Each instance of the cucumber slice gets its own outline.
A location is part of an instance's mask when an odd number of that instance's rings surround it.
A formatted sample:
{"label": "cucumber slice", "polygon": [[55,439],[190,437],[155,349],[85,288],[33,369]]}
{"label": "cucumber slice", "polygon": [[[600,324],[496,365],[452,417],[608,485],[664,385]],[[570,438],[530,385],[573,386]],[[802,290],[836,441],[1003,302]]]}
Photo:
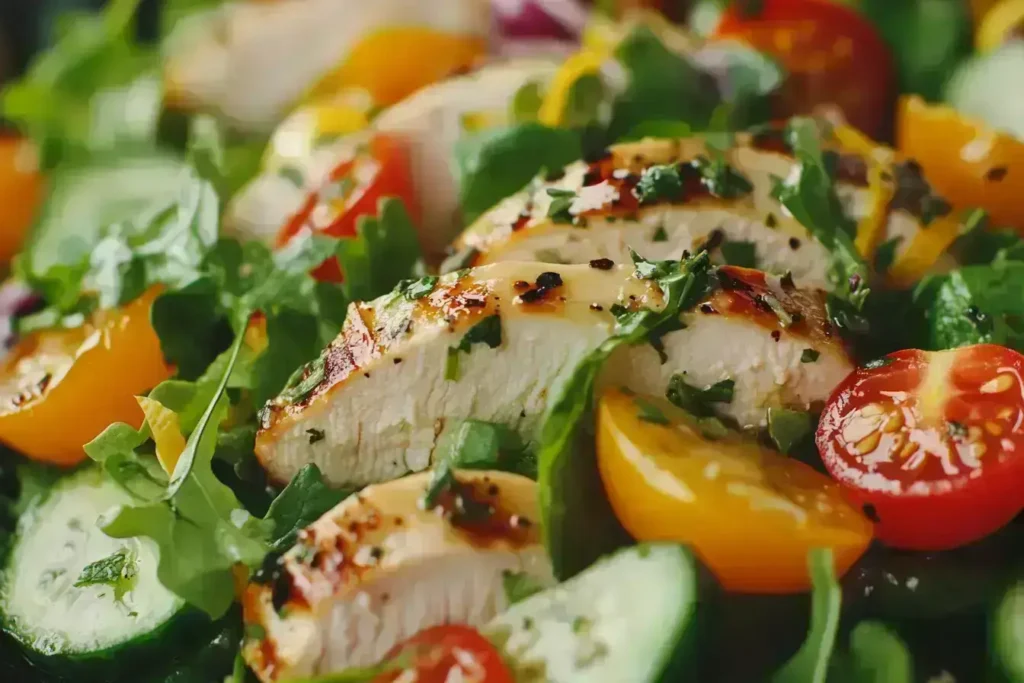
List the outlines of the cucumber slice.
{"label": "cucumber slice", "polygon": [[93,160],[89,163],[61,168],[50,178],[50,189],[44,205],[45,209],[37,221],[30,236],[26,254],[28,271],[41,276],[56,265],[75,265],[89,254],[105,228],[120,221],[138,221],[148,209],[157,212],[176,200],[186,179],[184,161],[162,154],[138,154]]}
{"label": "cucumber slice", "polygon": [[1019,40],[1009,42],[993,52],[970,59],[957,70],[946,88],[946,99],[956,109],[966,115],[980,119],[992,127],[1007,132],[1024,142],[1024,89],[1019,86],[1024,69],[1024,41]]}
{"label": "cucumber slice", "polygon": [[[21,517],[0,585],[0,610],[4,629],[38,659],[89,660],[119,657],[138,646],[154,644],[158,634],[180,613],[188,612],[180,599],[162,586],[157,577],[158,548],[147,539],[120,540],[108,537],[95,525],[98,517],[115,505],[131,503],[131,498],[97,468],[88,468],[60,480],[45,498],[38,500]],[[92,584],[83,586],[84,570],[91,565]]]}
{"label": "cucumber slice", "polygon": [[1024,582],[1019,582],[1008,591],[996,610],[991,632],[992,648],[997,663],[1006,678],[1012,683],[1024,683]]}
{"label": "cucumber slice", "polygon": [[518,683],[622,682],[645,683],[674,679],[687,653],[688,634],[693,630],[697,593],[697,574],[689,552],[679,545],[651,544],[627,548],[605,558],[571,580],[523,600],[489,623],[483,632],[502,650]]}

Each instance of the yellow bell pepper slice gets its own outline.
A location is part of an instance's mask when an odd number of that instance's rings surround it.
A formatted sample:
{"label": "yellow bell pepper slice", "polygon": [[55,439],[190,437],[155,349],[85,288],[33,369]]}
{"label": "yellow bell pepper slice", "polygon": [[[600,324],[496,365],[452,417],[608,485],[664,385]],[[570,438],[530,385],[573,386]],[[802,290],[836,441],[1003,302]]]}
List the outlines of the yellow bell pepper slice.
{"label": "yellow bell pepper slice", "polygon": [[1016,29],[1024,28],[1024,0],[1004,0],[986,11],[978,24],[975,39],[975,44],[979,52],[987,52],[995,49],[1007,41]]}
{"label": "yellow bell pepper slice", "polygon": [[888,207],[894,193],[892,182],[886,180],[887,175],[891,179],[892,151],[876,143],[859,131],[849,126],[838,126],[832,133],[843,148],[864,158],[868,165],[868,182],[870,197],[868,213],[858,222],[855,245],[862,257],[871,262],[875,252],[885,233],[888,215]]}
{"label": "yellow bell pepper slice", "polygon": [[155,400],[147,397],[136,396],[136,401],[144,413],[146,422],[150,429],[156,448],[157,459],[166,473],[172,475],[179,459],[186,446],[186,440],[181,432],[178,415]]}
{"label": "yellow bell pepper slice", "polygon": [[563,64],[553,78],[545,94],[538,112],[538,120],[541,124],[551,127],[557,127],[562,123],[568,103],[568,98],[573,85],[581,78],[585,76],[599,74],[601,66],[605,59],[605,52],[585,49],[569,57]]}
{"label": "yellow bell pepper slice", "polygon": [[890,268],[887,274],[888,281],[891,286],[899,288],[909,287],[922,278],[946,251],[958,237],[961,225],[958,217],[954,213],[934,220],[927,226],[919,230],[909,246]]}

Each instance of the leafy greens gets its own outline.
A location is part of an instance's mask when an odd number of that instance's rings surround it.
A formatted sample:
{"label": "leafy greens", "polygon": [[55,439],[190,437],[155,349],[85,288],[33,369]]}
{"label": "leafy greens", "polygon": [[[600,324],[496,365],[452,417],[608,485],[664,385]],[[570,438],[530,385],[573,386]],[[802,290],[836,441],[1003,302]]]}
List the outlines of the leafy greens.
{"label": "leafy greens", "polygon": [[620,317],[614,335],[583,359],[551,403],[541,428],[538,461],[539,498],[544,538],[556,575],[563,579],[574,575],[627,539],[609,508],[591,451],[580,446],[584,422],[593,402],[595,383],[604,364],[615,350],[622,346],[643,343],[661,328],[678,323],[679,313],[695,305],[710,287],[708,254],[702,253],[681,262],[670,261],[653,263],[634,256],[637,277],[654,280],[664,292],[665,307],[658,311],[646,309]]}

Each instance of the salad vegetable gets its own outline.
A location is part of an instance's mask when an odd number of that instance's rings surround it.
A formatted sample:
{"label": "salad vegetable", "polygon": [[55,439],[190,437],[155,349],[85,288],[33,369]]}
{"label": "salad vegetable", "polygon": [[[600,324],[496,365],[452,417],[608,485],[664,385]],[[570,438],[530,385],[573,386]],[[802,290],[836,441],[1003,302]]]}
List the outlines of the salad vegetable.
{"label": "salad vegetable", "polygon": [[0,178],[0,680],[24,683],[211,683],[701,681],[833,683],[1024,680],[1021,416],[1024,374],[1024,256],[1021,2],[778,0],[685,3],[569,0],[276,0],[111,0],[58,21],[26,69],[3,76]]}

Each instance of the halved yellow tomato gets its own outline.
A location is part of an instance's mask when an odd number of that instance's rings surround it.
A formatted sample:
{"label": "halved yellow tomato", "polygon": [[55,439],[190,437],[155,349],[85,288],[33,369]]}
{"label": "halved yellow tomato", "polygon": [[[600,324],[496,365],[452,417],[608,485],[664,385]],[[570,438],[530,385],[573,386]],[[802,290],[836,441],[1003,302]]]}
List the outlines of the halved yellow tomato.
{"label": "halved yellow tomato", "polygon": [[859,510],[844,498],[838,483],[798,461],[775,453],[737,435],[713,441],[701,435],[690,417],[664,400],[635,396],[619,390],[607,390],[600,399],[597,417],[597,459],[610,504],[624,527],[640,541],[667,540],[688,544],[728,591],[751,593],[785,593],[805,591],[811,586],[806,556],[812,548],[832,548],[837,574],[843,574],[863,553],[872,539],[872,524]]}
{"label": "halved yellow tomato", "polygon": [[37,332],[20,341],[0,367],[0,440],[31,458],[60,465],[73,465],[86,458],[82,447],[114,422],[125,422],[137,428],[141,425],[144,414],[134,398],[170,376],[171,370],[165,363],[157,336],[150,324],[150,309],[160,290],[153,288],[123,308],[99,312],[87,323],[77,328]]}
{"label": "halved yellow tomato", "polygon": [[397,27],[381,30],[366,36],[355,45],[344,62],[315,85],[309,94],[312,99],[324,98],[344,88],[362,88],[369,93],[378,106],[385,107],[394,104],[419,88],[471,67],[486,54],[486,41],[481,37],[468,34],[449,33],[422,27]]}
{"label": "halved yellow tomato", "polygon": [[902,155],[915,160],[920,164],[929,183],[957,209],[979,207],[988,211],[995,225],[1015,227],[1024,233],[1024,142],[989,127],[983,122],[965,117],[950,107],[929,104],[917,96],[903,97],[900,103],[897,124],[898,148]]}

